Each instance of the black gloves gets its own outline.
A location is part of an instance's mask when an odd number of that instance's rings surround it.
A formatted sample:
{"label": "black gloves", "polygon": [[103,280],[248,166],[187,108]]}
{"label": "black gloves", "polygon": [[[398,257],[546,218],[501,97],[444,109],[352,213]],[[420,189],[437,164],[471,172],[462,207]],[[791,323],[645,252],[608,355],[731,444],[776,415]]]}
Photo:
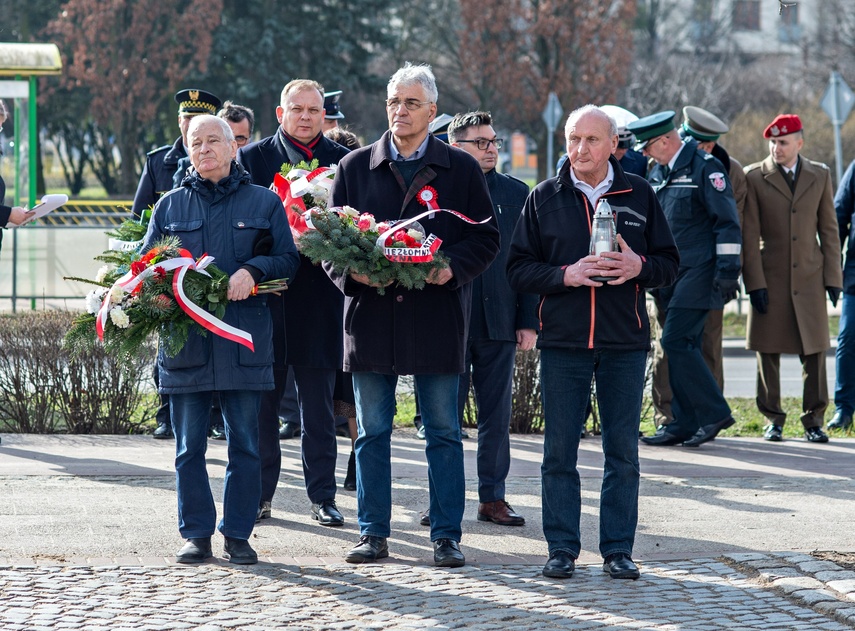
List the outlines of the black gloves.
{"label": "black gloves", "polygon": [[739,290],[739,283],[738,279],[734,279],[716,278],[713,285],[713,289],[720,292],[725,303],[729,302],[737,298]]}
{"label": "black gloves", "polygon": [[832,287],[826,287],[826,289],[829,299],[834,307],[836,307],[839,298],[842,291],[840,288]]}
{"label": "black gloves", "polygon": [[768,311],[768,305],[769,301],[767,288],[750,291],[749,294],[751,304],[756,311],[761,314],[766,314]]}

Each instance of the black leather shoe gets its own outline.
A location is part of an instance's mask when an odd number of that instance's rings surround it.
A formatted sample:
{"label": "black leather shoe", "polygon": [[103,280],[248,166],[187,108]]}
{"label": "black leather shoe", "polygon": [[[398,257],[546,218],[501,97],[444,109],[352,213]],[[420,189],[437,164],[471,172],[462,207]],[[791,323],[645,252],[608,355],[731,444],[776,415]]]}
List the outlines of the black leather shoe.
{"label": "black leather shoe", "polygon": [[226,440],[225,430],[224,426],[220,425],[216,425],[210,428],[210,438],[217,440]]}
{"label": "black leather shoe", "polygon": [[256,523],[257,523],[264,519],[269,519],[272,515],[272,509],[270,501],[262,501],[259,506],[257,513],[256,519]]}
{"label": "black leather shoe", "polygon": [[188,539],[176,556],[176,562],[188,564],[195,563],[201,563],[208,559],[213,557],[210,536],[203,538],[194,538]]}
{"label": "black leather shoe", "polygon": [[458,542],[447,538],[444,538],[434,541],[434,561],[436,566],[454,568],[465,565],[465,558],[463,554],[460,550]]}
{"label": "black leather shoe", "polygon": [[429,508],[419,514],[419,522],[421,526],[430,527],[430,519]]}
{"label": "black leather shoe", "polygon": [[641,442],[648,445],[655,446],[670,446],[677,445],[691,438],[691,436],[672,433],[666,430],[661,433],[658,432],[651,437],[644,436],[640,438]]}
{"label": "black leather shoe", "polygon": [[550,554],[549,559],[543,568],[542,573],[545,577],[566,579],[572,577],[575,569],[575,559],[566,551],[559,550]]}
{"label": "black leather shoe", "polygon": [[387,542],[386,538],[366,535],[363,535],[356,546],[349,551],[345,559],[349,563],[369,563],[389,556]]}
{"label": "black leather shoe", "polygon": [[233,564],[255,564],[259,561],[257,555],[250,545],[247,540],[225,537],[224,552],[224,556]]}
{"label": "black leather shoe", "polygon": [[301,427],[299,423],[287,422],[280,428],[279,435],[280,440],[291,439],[296,437],[300,437],[301,433]]}
{"label": "black leather shoe", "polygon": [[722,430],[732,426],[736,423],[732,417],[728,417],[721,421],[700,427],[697,433],[691,438],[682,444],[687,447],[697,447],[704,443],[714,440],[718,433]]}
{"label": "black leather shoe", "polygon": [[355,458],[355,454],[352,450],[349,459],[345,479],[342,486],[345,490],[352,491],[356,490]]}
{"label": "black leather shoe", "polygon": [[325,500],[313,504],[311,510],[312,517],[321,525],[333,527],[338,527],[344,524],[344,518],[338,510],[334,500]]}
{"label": "black leather shoe", "polygon": [[810,442],[817,443],[827,443],[829,439],[828,438],[827,434],[823,431],[821,427],[812,427],[805,429],[804,433],[805,439]]}
{"label": "black leather shoe", "polygon": [[622,553],[616,553],[604,558],[603,571],[609,574],[613,579],[637,579],[641,576],[638,568],[629,555]]}
{"label": "black leather shoe", "polygon": [[783,439],[782,431],[783,433],[783,427],[778,425],[773,424],[766,427],[765,431],[763,436],[764,440],[774,442],[781,442]]}
{"label": "black leather shoe", "polygon": [[851,414],[843,412],[840,410],[836,410],[832,419],[827,426],[828,429],[835,429],[848,430],[852,425],[853,418]]}
{"label": "black leather shoe", "polygon": [[162,423],[157,426],[152,435],[156,439],[170,439],[174,438],[173,430],[171,424],[167,423]]}

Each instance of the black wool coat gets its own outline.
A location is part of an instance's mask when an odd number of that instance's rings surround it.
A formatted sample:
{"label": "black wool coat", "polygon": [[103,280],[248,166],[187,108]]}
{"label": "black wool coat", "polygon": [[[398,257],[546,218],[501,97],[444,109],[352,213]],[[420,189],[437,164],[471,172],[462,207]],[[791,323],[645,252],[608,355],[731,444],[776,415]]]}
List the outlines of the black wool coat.
{"label": "black wool coat", "polygon": [[[276,366],[291,365],[328,369],[339,369],[341,365],[343,340],[342,335],[343,297],[320,266],[314,264],[302,255],[299,269],[280,299],[284,313],[284,332],[278,327],[274,329],[274,349],[277,353]],[[280,130],[275,134],[239,149],[236,160],[249,171],[255,184],[268,188],[284,163],[297,164],[305,158],[285,141]],[[313,152],[321,167],[338,163],[350,150],[322,136]],[[276,305],[271,305],[274,315],[274,327],[277,325]],[[275,297],[269,296],[271,303]]]}
{"label": "black wool coat", "polygon": [[378,222],[413,217],[427,209],[417,200],[417,193],[428,185],[437,190],[436,201],[440,208],[455,210],[476,221],[491,219],[487,223],[476,225],[467,223],[449,213],[440,212],[419,221],[426,231],[442,239],[441,251],[449,258],[453,278],[444,285],[429,284],[422,290],[409,290],[390,285],[382,296],[376,290],[346,277],[332,276],[345,294],[344,346],[344,369],[349,372],[365,371],[390,374],[462,373],[471,301],[471,281],[486,270],[499,251],[500,238],[484,176],[476,160],[465,152],[430,137],[422,166],[407,189],[391,157],[389,131],[380,140],[345,157],[340,164],[333,187],[331,201],[334,206],[350,205],[359,211],[373,214]]}

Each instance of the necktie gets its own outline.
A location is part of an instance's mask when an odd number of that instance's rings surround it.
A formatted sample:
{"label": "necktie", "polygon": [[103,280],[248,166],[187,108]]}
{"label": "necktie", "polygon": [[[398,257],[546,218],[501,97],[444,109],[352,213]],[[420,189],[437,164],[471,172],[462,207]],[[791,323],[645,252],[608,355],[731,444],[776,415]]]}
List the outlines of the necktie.
{"label": "necktie", "polygon": [[795,184],[794,177],[794,173],[791,169],[791,171],[785,171],[785,176],[786,180],[791,192],[794,192]]}
{"label": "necktie", "polygon": [[671,168],[667,165],[663,165],[665,166],[662,166],[662,173],[663,181],[668,179],[670,172]]}

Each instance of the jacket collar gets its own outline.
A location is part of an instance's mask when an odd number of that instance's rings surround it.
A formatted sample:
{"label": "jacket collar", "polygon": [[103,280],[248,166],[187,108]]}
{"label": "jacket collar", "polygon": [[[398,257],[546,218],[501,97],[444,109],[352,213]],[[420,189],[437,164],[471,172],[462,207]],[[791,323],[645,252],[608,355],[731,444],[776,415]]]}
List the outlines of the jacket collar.
{"label": "jacket collar", "polygon": [[762,161],[760,169],[763,176],[766,181],[782,194],[787,197],[796,200],[808,191],[808,190],[819,177],[816,167],[809,161],[799,155],[795,192],[791,192],[789,187],[781,171],[770,155]]}
{"label": "jacket collar", "polygon": [[177,140],[173,144],[164,157],[164,163],[170,165],[176,165],[181,158],[187,157],[187,153],[184,147],[183,139],[180,135]]}
{"label": "jacket collar", "polygon": [[[614,178],[612,184],[608,190],[604,195],[615,194],[632,190],[632,185],[629,180],[619,162],[614,155],[610,155],[609,160],[614,172]],[[570,173],[570,163],[569,159],[563,163],[559,172],[558,179],[561,185],[574,189],[576,188],[572,180]]]}
{"label": "jacket collar", "polygon": [[[425,165],[434,165],[445,168],[450,168],[449,146],[437,139],[431,134],[428,135],[428,143],[423,161]],[[369,168],[373,170],[378,168],[385,163],[392,162],[393,160],[389,146],[391,139],[391,132],[387,130],[380,139],[372,145]]]}

